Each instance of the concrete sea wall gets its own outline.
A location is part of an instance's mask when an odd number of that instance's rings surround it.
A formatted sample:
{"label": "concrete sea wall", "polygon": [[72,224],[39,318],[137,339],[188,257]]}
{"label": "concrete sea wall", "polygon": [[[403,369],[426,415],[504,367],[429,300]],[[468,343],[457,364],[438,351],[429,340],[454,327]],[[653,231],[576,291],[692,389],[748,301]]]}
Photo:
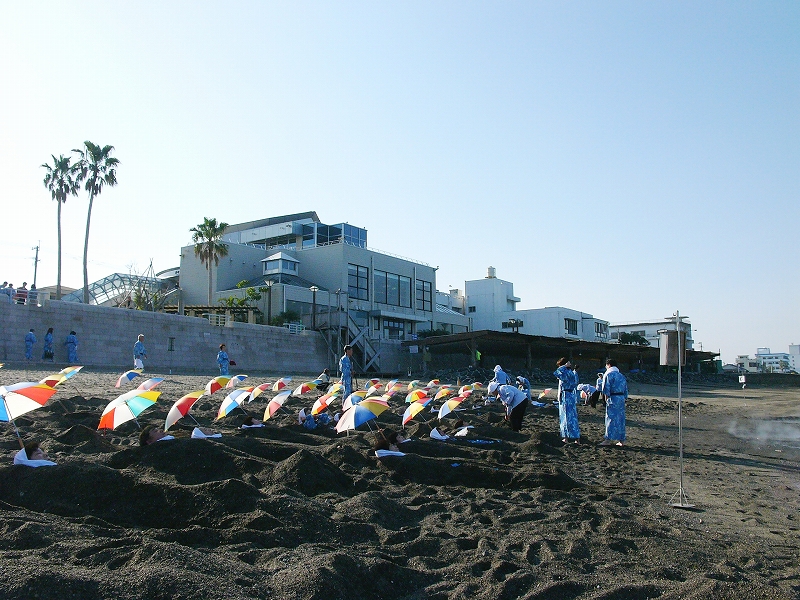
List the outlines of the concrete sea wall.
{"label": "concrete sea wall", "polygon": [[71,330],[75,330],[79,341],[78,353],[80,365],[127,369],[133,366],[132,347],[139,333],[144,334],[147,353],[146,371],[163,373],[173,370],[192,373],[218,374],[216,359],[219,344],[225,343],[230,357],[238,364],[231,372],[307,373],[315,375],[331,365],[324,338],[318,332],[306,331],[292,335],[286,328],[237,323],[222,327],[211,325],[207,320],[200,318],[53,301],[46,302],[44,306],[14,305],[0,301],[0,362],[24,362],[24,336],[33,327],[38,341],[34,347],[34,362],[41,362],[44,337],[49,326],[54,328],[55,364],[67,365],[67,353],[63,342]]}

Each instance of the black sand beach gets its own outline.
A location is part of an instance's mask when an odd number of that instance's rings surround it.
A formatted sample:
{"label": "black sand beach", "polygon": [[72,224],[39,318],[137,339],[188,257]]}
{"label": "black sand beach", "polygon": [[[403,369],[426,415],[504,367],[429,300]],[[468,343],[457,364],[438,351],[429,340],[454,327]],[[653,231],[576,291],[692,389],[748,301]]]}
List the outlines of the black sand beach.
{"label": "black sand beach", "polygon": [[[263,429],[238,430],[242,417],[231,415],[214,426],[225,435],[219,440],[188,440],[190,425],[181,420],[177,439],[140,449],[134,422],[102,436],[96,430],[102,409],[122,391],[112,388],[119,374],[87,369],[63,385],[47,406],[16,419],[25,440],[39,440],[59,466],[35,469],[11,464],[19,445],[11,427],[2,423],[0,442],[5,458],[0,466],[0,596],[7,599],[56,598],[348,598],[593,599],[634,598],[797,598],[800,593],[800,513],[800,454],[792,437],[799,410],[797,389],[738,391],[701,388],[685,390],[685,485],[697,510],[677,510],[668,505],[679,484],[675,391],[672,386],[634,385],[628,407],[628,447],[597,448],[603,433],[603,410],[579,406],[584,444],[562,445],[555,409],[529,409],[521,432],[513,433],[503,422],[501,408],[477,406],[458,415],[474,427],[467,438],[442,442],[430,439],[426,425],[412,425],[407,457],[375,458],[368,431],[344,436],[329,429],[308,431],[296,424],[297,409],[310,406],[315,395],[286,404],[293,414],[271,419]],[[202,388],[210,377],[150,374],[165,377],[160,402],[139,417],[141,424],[162,424],[172,402],[189,391]],[[38,380],[53,371],[46,368],[20,369],[8,365],[0,371],[0,384]],[[192,412],[203,425],[212,423],[224,393],[197,402]],[[404,407],[398,398],[394,411],[381,414],[380,425],[397,428]],[[259,417],[272,391],[244,408]],[[249,385],[277,379],[251,376]]]}

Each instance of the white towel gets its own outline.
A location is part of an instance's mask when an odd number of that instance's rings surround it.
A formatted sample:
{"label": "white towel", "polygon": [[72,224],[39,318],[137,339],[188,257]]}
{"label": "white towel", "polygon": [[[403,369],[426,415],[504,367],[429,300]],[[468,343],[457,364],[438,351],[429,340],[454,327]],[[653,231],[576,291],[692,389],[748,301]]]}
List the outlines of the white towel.
{"label": "white towel", "polygon": [[449,439],[449,436],[441,433],[435,428],[434,427],[431,431],[430,436],[431,438],[442,441]]}
{"label": "white towel", "polygon": [[13,460],[13,464],[18,465],[23,465],[28,466],[34,468],[44,466],[54,466],[58,463],[48,460],[29,460],[26,453],[24,449],[20,449],[15,455]]}
{"label": "white towel", "polygon": [[459,429],[454,435],[454,436],[459,437],[463,437],[467,435],[469,429],[473,428],[473,426],[469,425],[471,426],[466,426]]}
{"label": "white towel", "polygon": [[222,438],[222,433],[216,433],[208,435],[205,434],[197,427],[192,430],[191,438],[197,439],[212,438]]}
{"label": "white towel", "polygon": [[405,453],[399,452],[400,451],[384,450],[376,450],[375,453],[377,457],[392,456],[405,456]]}
{"label": "white towel", "polygon": [[261,428],[265,426],[262,422],[261,424],[248,425],[244,425],[244,423],[241,427],[242,429],[255,428]]}

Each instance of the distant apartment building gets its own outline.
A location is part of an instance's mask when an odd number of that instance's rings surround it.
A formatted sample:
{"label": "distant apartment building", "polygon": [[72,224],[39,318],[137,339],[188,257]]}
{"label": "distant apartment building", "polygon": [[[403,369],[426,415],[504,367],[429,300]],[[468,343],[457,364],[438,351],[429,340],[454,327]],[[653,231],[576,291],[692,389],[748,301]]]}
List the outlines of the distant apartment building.
{"label": "distant apartment building", "polygon": [[760,365],[758,360],[750,358],[749,355],[738,355],[736,358],[736,365],[739,372],[752,373],[756,373],[760,371]]}
{"label": "distant apartment building", "polygon": [[497,278],[494,267],[489,267],[485,278],[465,282],[464,302],[472,330],[487,330],[517,332],[525,334],[590,341],[608,342],[608,322],[577,310],[561,307],[551,307],[517,310],[517,304],[522,300],[514,294],[513,283]]}
{"label": "distant apartment building", "polygon": [[775,373],[785,373],[791,370],[797,370],[792,365],[796,357],[789,353],[773,353],[770,348],[763,347],[757,349],[756,355],[756,359],[762,372]]}
{"label": "distant apartment building", "polygon": [[[611,342],[618,341],[621,333],[627,333],[641,336],[649,342],[651,347],[660,348],[660,332],[668,330],[675,331],[675,324],[674,320],[662,319],[657,320],[617,323],[609,326]],[[686,338],[686,350],[693,350],[693,344],[691,323],[687,320],[683,320],[681,324],[681,331],[685,332]]]}

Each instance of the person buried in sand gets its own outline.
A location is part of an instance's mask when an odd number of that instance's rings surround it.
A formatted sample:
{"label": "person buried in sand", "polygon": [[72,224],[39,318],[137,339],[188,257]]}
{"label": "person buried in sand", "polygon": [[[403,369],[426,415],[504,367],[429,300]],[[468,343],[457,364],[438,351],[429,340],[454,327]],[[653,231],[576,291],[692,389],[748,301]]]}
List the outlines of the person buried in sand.
{"label": "person buried in sand", "polygon": [[[140,446],[146,446],[159,441],[166,441],[176,439],[176,437],[167,433],[162,429],[156,426],[148,425],[141,430],[139,437]],[[215,438],[223,437],[222,435],[209,428],[201,427],[195,427],[190,437],[194,439]]]}
{"label": "person buried in sand", "polygon": [[525,413],[528,405],[527,398],[527,394],[522,390],[513,385],[501,385],[494,381],[489,384],[487,391],[488,396],[493,396],[501,401],[504,405],[506,409],[505,420],[509,422],[509,425],[512,431],[520,431]]}
{"label": "person buried in sand", "polygon": [[387,450],[395,452],[400,451],[399,446],[408,440],[403,431],[397,432],[390,429],[385,429],[378,432],[380,436],[373,445],[373,450]]}
{"label": "person buried in sand", "polygon": [[19,464],[32,467],[47,466],[53,466],[57,464],[52,461],[46,453],[40,446],[39,442],[30,442],[24,445],[24,448],[17,452],[14,458],[14,464]]}

